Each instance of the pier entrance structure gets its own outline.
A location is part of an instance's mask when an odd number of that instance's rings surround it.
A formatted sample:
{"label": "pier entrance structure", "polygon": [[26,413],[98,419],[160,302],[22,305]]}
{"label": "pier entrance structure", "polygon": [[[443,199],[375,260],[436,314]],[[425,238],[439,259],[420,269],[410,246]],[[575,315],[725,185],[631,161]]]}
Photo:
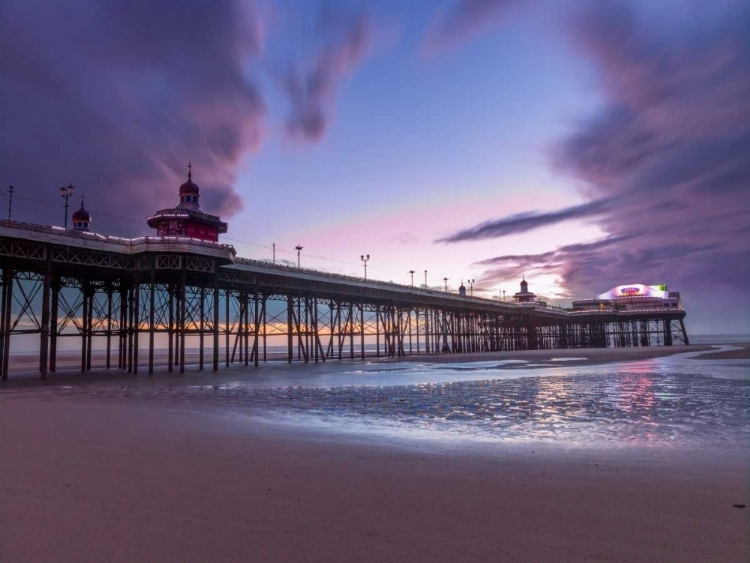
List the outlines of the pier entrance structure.
{"label": "pier entrance structure", "polygon": [[432,353],[451,353],[566,348],[613,347],[688,344],[682,305],[619,308],[605,303],[568,310],[533,301],[506,302],[363,279],[239,258],[231,246],[187,237],[167,236],[126,239],[93,233],[0,220],[0,377],[7,380],[13,340],[18,350],[38,351],[40,377],[57,370],[60,350],[80,352],[80,371],[101,367],[152,373],[164,352],[166,369],[184,371],[187,363],[214,370],[236,363],[255,365],[282,355],[286,361],[316,362],[337,359]]}

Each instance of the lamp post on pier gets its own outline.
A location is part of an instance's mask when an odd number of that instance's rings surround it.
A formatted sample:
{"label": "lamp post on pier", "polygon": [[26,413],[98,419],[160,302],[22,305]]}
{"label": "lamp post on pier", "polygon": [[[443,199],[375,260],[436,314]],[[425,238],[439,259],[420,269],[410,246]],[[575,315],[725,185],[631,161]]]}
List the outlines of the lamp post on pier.
{"label": "lamp post on pier", "polygon": [[65,215],[64,216],[64,228],[67,229],[68,211],[69,204],[68,202],[69,198],[73,195],[75,188],[73,185],[69,185],[66,187],[60,187],[60,193],[61,197],[63,197],[65,201],[64,210]]}
{"label": "lamp post on pier", "polygon": [[424,283],[425,289],[428,289],[427,280],[427,271],[425,268],[424,273]]}
{"label": "lamp post on pier", "polygon": [[447,282],[448,278],[446,277],[442,278],[444,279],[444,288],[446,292],[448,291],[447,288]]}
{"label": "lamp post on pier", "polygon": [[475,279],[468,279],[467,281],[470,285],[470,296],[473,296],[473,285],[475,281]]}
{"label": "lamp post on pier", "polygon": [[300,256],[301,250],[304,248],[300,245],[298,245],[294,248],[297,250],[298,258],[298,268],[300,268]]}
{"label": "lamp post on pier", "polygon": [[364,279],[367,280],[367,263],[370,259],[370,255],[368,254],[366,255],[361,255],[361,261],[363,262],[364,266]]}
{"label": "lamp post on pier", "polygon": [[414,276],[415,270],[410,270],[409,272],[411,275],[411,285],[413,288],[414,284]]}

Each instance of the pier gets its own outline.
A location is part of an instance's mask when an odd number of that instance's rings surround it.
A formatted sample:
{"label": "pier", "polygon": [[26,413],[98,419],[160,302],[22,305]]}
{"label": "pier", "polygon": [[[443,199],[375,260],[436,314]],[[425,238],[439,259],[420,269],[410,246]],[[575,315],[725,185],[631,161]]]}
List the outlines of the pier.
{"label": "pier", "polygon": [[197,368],[215,370],[235,364],[256,366],[270,360],[270,349],[283,346],[285,361],[322,362],[336,359],[464,352],[689,344],[682,306],[635,308],[562,309],[539,302],[506,302],[239,258],[232,246],[185,236],[166,235],[128,239],[75,230],[0,220],[0,378],[7,381],[13,340],[23,337],[25,349],[38,347],[40,378],[56,370],[61,342],[80,351],[80,371],[92,370],[92,352],[103,356],[101,368],[154,373],[156,350],[167,350],[167,371],[185,371],[187,347],[197,348]]}

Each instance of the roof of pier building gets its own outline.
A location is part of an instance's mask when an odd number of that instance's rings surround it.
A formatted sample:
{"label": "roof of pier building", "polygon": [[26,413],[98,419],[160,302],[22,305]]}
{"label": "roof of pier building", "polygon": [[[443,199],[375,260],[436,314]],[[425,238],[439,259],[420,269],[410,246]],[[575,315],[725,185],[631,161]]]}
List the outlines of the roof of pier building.
{"label": "roof of pier building", "polygon": [[90,227],[92,220],[90,213],[84,208],[84,202],[82,197],[81,203],[81,207],[72,214],[73,229],[80,231],[88,231]]}

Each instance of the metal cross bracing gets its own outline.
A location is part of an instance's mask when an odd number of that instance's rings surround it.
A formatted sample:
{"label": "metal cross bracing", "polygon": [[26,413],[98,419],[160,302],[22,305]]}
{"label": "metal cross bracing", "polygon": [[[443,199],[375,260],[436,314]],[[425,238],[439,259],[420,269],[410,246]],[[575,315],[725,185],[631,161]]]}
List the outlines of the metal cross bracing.
{"label": "metal cross bracing", "polygon": [[[50,371],[73,367],[68,359],[63,366],[61,352],[81,351],[74,368],[84,371],[116,367],[134,373],[144,370],[150,374],[161,364],[169,371],[184,372],[187,364],[218,370],[221,364],[257,365],[272,359],[308,362],[374,357],[401,357],[412,354],[461,353],[566,348],[651,346],[689,343],[684,324],[684,310],[625,313],[570,313],[554,308],[532,308],[378,282],[361,280],[234,258],[233,249],[190,241],[109,242],[36,227],[26,230],[0,222],[0,377],[7,380],[11,356],[18,353],[14,347],[38,350],[38,369],[43,379]],[[18,230],[24,239],[7,238]]]}

